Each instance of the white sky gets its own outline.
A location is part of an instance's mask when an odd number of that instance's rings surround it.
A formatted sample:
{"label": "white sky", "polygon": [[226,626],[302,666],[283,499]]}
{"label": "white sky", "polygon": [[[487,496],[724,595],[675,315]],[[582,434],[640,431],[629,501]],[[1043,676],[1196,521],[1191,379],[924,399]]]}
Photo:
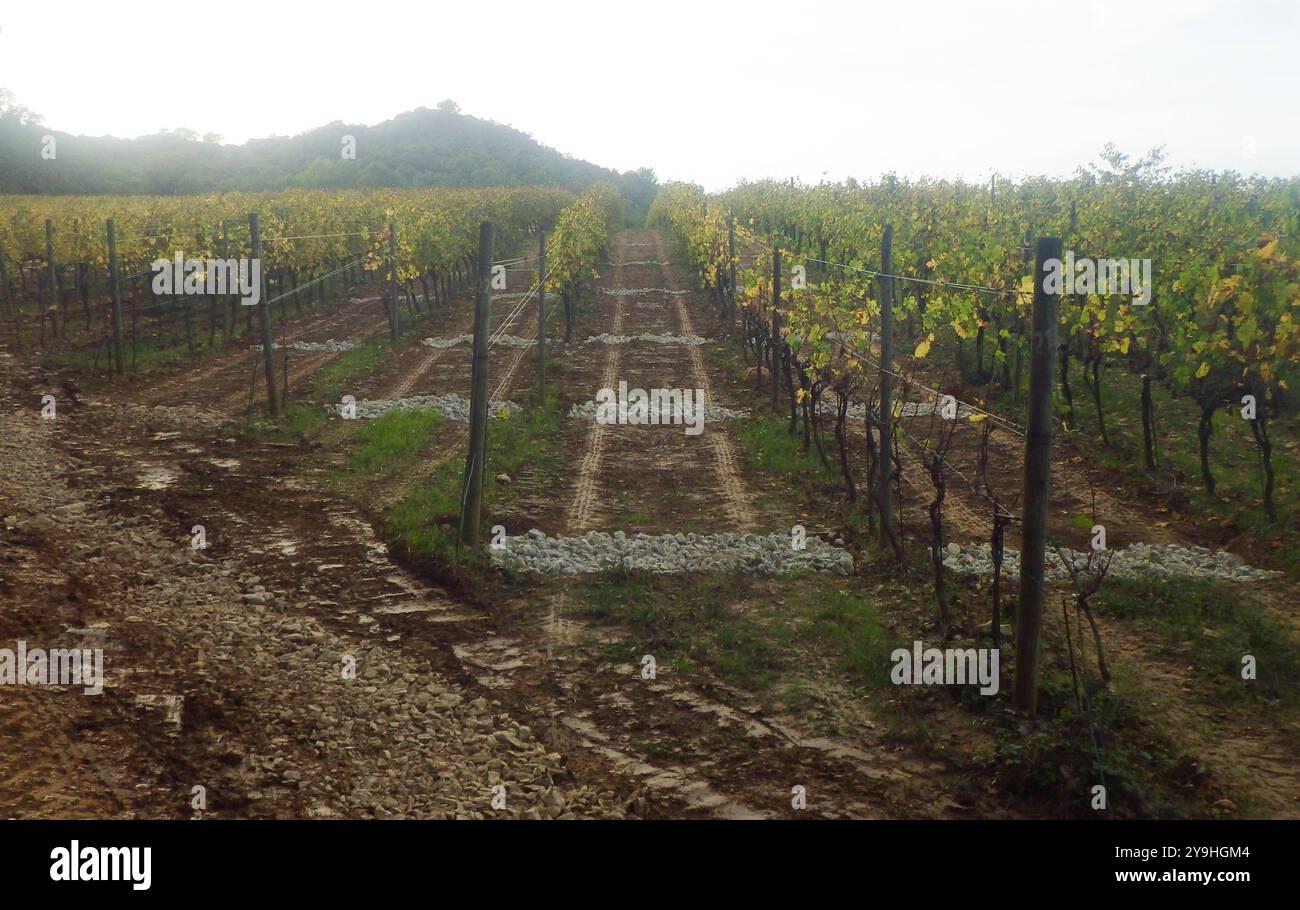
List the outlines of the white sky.
{"label": "white sky", "polygon": [[716,0],[590,3],[504,0],[439,2],[223,0],[217,5],[125,0],[71,3],[6,1],[0,16],[0,82],[56,130],[130,137],[179,126],[223,135],[228,142],[300,132],[333,121],[373,123],[451,97],[468,113],[510,124],[564,153],[621,170],[650,165],[662,178],[690,179],[717,190],[743,177],[871,178],[888,171],[985,179],[989,173],[1067,175],[1111,141],[1130,154],[1167,144],[1172,164],[1286,176],[1300,172],[1300,2],[1291,0],[1166,0],[783,2]]}

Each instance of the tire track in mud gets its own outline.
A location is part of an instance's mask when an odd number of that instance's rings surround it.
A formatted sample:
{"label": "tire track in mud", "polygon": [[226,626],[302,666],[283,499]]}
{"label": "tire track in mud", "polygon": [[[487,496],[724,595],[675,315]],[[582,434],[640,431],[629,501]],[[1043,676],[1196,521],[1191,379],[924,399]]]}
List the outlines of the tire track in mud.
{"label": "tire track in mud", "polygon": [[[566,594],[560,590],[531,622],[530,635],[461,649],[462,656],[478,663],[502,688],[560,682],[554,711],[576,742],[637,781],[649,797],[671,797],[693,812],[720,818],[767,818],[787,814],[792,783],[808,783],[819,804],[813,814],[849,817],[885,817],[902,812],[901,805],[925,806],[925,814],[943,814],[949,807],[938,789],[921,796],[912,774],[931,768],[894,756],[879,746],[804,734],[793,718],[764,718],[756,707],[740,710],[705,693],[708,685],[690,678],[673,682],[645,682],[631,665],[611,666],[595,657],[587,640],[627,634],[568,615]],[[693,500],[691,514],[710,514],[721,505],[735,527],[755,524],[727,433],[713,428],[723,447],[693,449],[670,436],[658,442],[665,454],[646,456],[645,449],[655,446],[654,427],[616,427],[592,422],[579,438],[585,450],[578,470],[566,531],[575,535],[615,516],[614,507],[598,509],[603,495],[621,492],[601,471],[616,458],[625,477],[640,479],[647,472],[717,476],[726,494],[725,507],[713,496]],[[599,374],[590,379],[609,389],[625,378],[630,384],[689,380],[711,400],[708,374],[699,350],[631,344],[606,346]],[[682,295],[615,295],[612,334],[646,330],[692,332],[692,321]],[[671,270],[656,280],[643,273],[629,278],[624,266],[630,246],[654,249],[642,269],[663,270],[663,240],[629,242],[640,233],[628,231],[616,238],[610,288],[678,286]],[[671,739],[685,750],[666,762],[644,748],[644,738],[653,734]],[[767,766],[760,776],[751,771],[756,762]]]}
{"label": "tire track in mud", "polygon": [[[185,398],[187,393],[204,388],[216,378],[223,384],[240,381],[240,375],[247,378],[251,373],[246,359],[255,349],[251,343],[241,349],[221,354],[211,363],[194,370],[181,369],[165,376],[139,393],[140,401],[148,405],[162,404],[169,399]],[[367,304],[376,302],[379,298],[351,298],[341,303],[334,312],[308,317],[307,321],[276,340],[282,344],[304,339],[308,335],[326,332],[337,328],[352,317]],[[219,399],[218,406],[227,408],[237,401],[240,394],[247,395],[247,382],[245,378],[242,389],[230,392]],[[366,335],[373,331],[382,323],[373,319],[366,330]]]}
{"label": "tire track in mud", "polygon": [[[51,452],[26,444],[23,458],[52,471],[49,484],[10,483],[28,492],[14,497],[20,524],[61,549],[75,549],[111,566],[96,579],[105,589],[66,599],[56,622],[76,610],[94,612],[72,621],[108,635],[114,650],[104,700],[76,700],[74,707],[91,706],[93,724],[138,745],[145,758],[97,752],[82,764],[121,771],[126,815],[185,815],[189,797],[178,799],[175,781],[201,781],[211,790],[213,814],[225,816],[480,817],[496,814],[488,806],[493,772],[509,783],[514,817],[622,817],[621,780],[582,752],[569,768],[523,704],[530,727],[476,684],[452,653],[458,641],[494,638],[492,617],[461,605],[397,567],[358,508],[316,488],[282,447],[212,440],[211,427],[151,433],[131,410],[85,402],[53,426],[25,413],[13,419],[36,423]],[[337,666],[342,655],[357,656],[357,683],[339,686]],[[186,536],[193,521],[205,524],[209,547],[193,552]],[[56,516],[44,531],[33,517],[46,510]],[[84,794],[100,787],[72,774]],[[68,564],[67,554],[49,553],[50,565]],[[112,814],[99,804],[86,814]]]}
{"label": "tire track in mud", "polygon": [[[747,532],[757,530],[757,518],[749,494],[736,466],[736,457],[728,434],[723,426],[715,426],[709,435],[715,473],[720,487],[725,497],[725,505],[731,529]],[[691,371],[695,387],[704,391],[705,401],[715,403],[699,346],[688,346],[691,363]],[[684,298],[675,296],[679,335],[693,335],[694,331]],[[680,287],[675,268],[670,264],[662,266],[666,285],[675,289]],[[656,234],[656,254],[661,262],[668,263],[668,255],[661,235]]]}
{"label": "tire track in mud", "polygon": [[[607,426],[594,421],[587,435],[586,446],[578,469],[566,526],[572,534],[579,534],[593,529],[599,490],[599,480],[606,443]],[[613,388],[617,386],[621,357],[621,345],[606,345],[605,358],[601,381],[603,388]],[[611,281],[616,290],[623,287],[623,263],[628,244],[625,234],[620,234],[616,240],[614,252],[615,264]],[[623,325],[623,297],[615,296],[610,334],[621,334]]]}
{"label": "tire track in mud", "polygon": [[[649,808],[640,813],[748,818],[787,814],[791,783],[809,783],[811,812],[866,817],[887,815],[903,783],[889,762],[850,746],[801,735],[790,724],[759,717],[702,694],[694,679],[645,685],[633,668],[603,664],[599,657],[566,647],[562,658],[579,662],[556,671],[532,630],[517,630],[518,621],[497,629],[491,615],[474,613],[411,577],[391,561],[359,507],[317,491],[312,478],[294,473],[295,453],[275,446],[214,443],[211,428],[145,438],[134,415],[103,408],[98,435],[116,444],[80,443],[82,459],[99,459],[109,473],[129,469],[102,493],[118,511],[147,520],[180,541],[195,520],[207,524],[215,560],[246,567],[233,576],[254,597],[270,599],[251,626],[272,641],[334,633],[370,643],[365,652],[373,662],[377,648],[399,656],[402,669],[433,668],[443,688],[508,698],[506,712],[540,730],[549,723],[560,731],[546,739],[551,749],[569,756],[577,784],[642,793]],[[319,693],[287,684],[266,724],[268,734],[284,731],[283,722],[307,724]],[[239,741],[256,733],[241,710],[238,735],[226,734],[245,753],[312,751],[288,727],[289,743],[272,750],[255,740]],[[680,759],[664,760],[642,747],[646,732],[660,729],[682,738],[687,753]],[[375,813],[424,814],[435,810],[425,794],[393,793],[395,808],[377,807]],[[341,768],[332,752],[312,758],[312,777]],[[276,810],[287,815],[315,811],[313,804],[288,802]],[[363,727],[372,720],[362,704],[343,716]],[[673,306],[655,301],[639,310],[672,317]],[[516,350],[503,382],[511,381],[528,349]],[[303,618],[302,630],[279,620],[278,610]],[[264,786],[255,779],[222,783],[234,790]],[[249,683],[225,677],[226,691],[237,694]],[[614,379],[625,359],[614,345]],[[623,300],[618,298],[616,328],[623,328]],[[581,814],[604,811],[585,802]],[[377,806],[390,794],[376,788]],[[583,623],[567,622],[572,631],[584,630]]]}

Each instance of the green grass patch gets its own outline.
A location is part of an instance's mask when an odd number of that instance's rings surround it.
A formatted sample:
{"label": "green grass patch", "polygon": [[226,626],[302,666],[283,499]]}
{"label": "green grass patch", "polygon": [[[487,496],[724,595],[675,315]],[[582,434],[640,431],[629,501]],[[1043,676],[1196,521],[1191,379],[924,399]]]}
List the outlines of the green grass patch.
{"label": "green grass patch", "polygon": [[[1199,766],[1169,734],[1150,724],[1149,697],[1117,675],[1110,688],[1094,692],[1090,698],[1091,716],[1075,706],[1072,680],[1067,667],[1049,666],[1040,674],[1041,723],[1026,731],[1015,713],[999,712],[992,715],[996,737],[972,757],[964,772],[972,789],[986,791],[989,777],[995,778],[997,792],[1024,804],[1039,804],[1041,815],[1072,818],[1202,818],[1211,816]],[[1105,783],[1107,807],[1105,812],[1092,808],[1093,786]],[[967,764],[960,755],[949,758]]]}
{"label": "green grass patch", "polygon": [[570,609],[585,620],[630,628],[635,634],[625,642],[616,643],[610,656],[636,661],[647,652],[682,669],[701,666],[725,681],[760,695],[802,697],[803,687],[798,678],[821,666],[838,670],[850,686],[871,688],[889,684],[888,638],[874,603],[863,594],[843,587],[843,580],[817,575],[794,575],[758,581],[741,574],[692,575],[683,577],[614,572],[570,585]]}
{"label": "green grass patch", "polygon": [[349,392],[356,377],[374,370],[385,357],[392,356],[392,346],[390,340],[385,335],[375,335],[356,348],[344,353],[318,370],[311,380],[312,388],[317,396],[328,401],[336,401]]}
{"label": "green grass patch", "polygon": [[613,573],[570,588],[575,595],[569,609],[580,618],[631,628],[635,633],[626,641],[611,646],[610,656],[638,662],[643,654],[653,654],[661,666],[667,664],[685,672],[696,666],[707,668],[727,681],[754,690],[764,690],[792,656],[758,623],[732,606],[743,595],[748,581],[743,576],[723,575],[693,577],[684,586],[681,579],[648,575]]}
{"label": "green grass patch", "polygon": [[[458,545],[459,520],[464,493],[464,459],[454,456],[446,460],[385,513],[387,536],[411,558],[438,566],[456,565],[485,569],[488,564],[481,546],[468,551]],[[489,420],[482,525],[485,530],[493,524],[493,515],[505,498],[507,488],[495,478],[502,473],[512,477],[526,466],[544,468],[552,463],[560,418],[556,398],[552,393],[543,408],[532,408],[514,417]],[[408,411],[385,415],[365,429],[371,433],[366,445],[351,457],[353,470],[373,471],[393,459],[411,461],[446,423],[432,411]],[[371,429],[394,414],[426,415],[393,424],[391,429]]]}
{"label": "green grass patch", "polygon": [[803,435],[791,436],[788,431],[788,421],[769,418],[750,417],[739,422],[737,432],[745,451],[748,462],[753,467],[786,479],[806,476],[810,474],[829,480],[835,479],[836,475],[822,465],[814,446],[805,454],[801,449]]}
{"label": "green grass patch", "polygon": [[[1096,598],[1101,613],[1138,621],[1155,633],[1153,649],[1159,656],[1171,658],[1187,667],[1193,691],[1208,702],[1224,707],[1266,709],[1278,721],[1287,720],[1296,734],[1295,718],[1300,715],[1300,653],[1293,635],[1240,585],[1181,577],[1176,581],[1109,579]],[[1242,679],[1243,655],[1255,657],[1257,679]]]}
{"label": "green grass patch", "polygon": [[424,409],[405,409],[391,411],[362,425],[355,435],[359,445],[348,457],[347,467],[350,473],[370,475],[391,475],[409,466],[425,447],[435,431],[445,426],[448,421],[435,411]]}

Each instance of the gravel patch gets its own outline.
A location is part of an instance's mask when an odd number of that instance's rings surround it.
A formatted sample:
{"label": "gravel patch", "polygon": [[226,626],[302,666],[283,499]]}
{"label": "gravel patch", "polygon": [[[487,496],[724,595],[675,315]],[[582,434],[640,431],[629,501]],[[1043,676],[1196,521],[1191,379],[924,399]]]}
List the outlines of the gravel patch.
{"label": "gravel patch", "polygon": [[422,339],[421,344],[436,349],[445,349],[459,344],[470,343],[473,337],[470,333],[447,338],[426,338]]}
{"label": "gravel patch", "polygon": [[[1173,544],[1153,544],[1135,543],[1127,547],[1111,551],[1113,557],[1108,574],[1123,578],[1160,577],[1178,576],[1241,581],[1265,580],[1280,576],[1280,572],[1253,568],[1245,564],[1239,557],[1225,551],[1212,551],[1203,547],[1184,547]],[[965,545],[950,543],[945,550],[944,565],[953,571],[963,574],[988,575],[994,571],[988,544]],[[1045,566],[1048,579],[1065,579],[1069,577],[1065,566],[1055,551],[1048,551]],[[1019,578],[1019,552],[1005,548],[1002,572],[1007,578]],[[1079,551],[1064,550],[1080,569],[1086,564],[1087,554]]]}
{"label": "gravel patch", "polygon": [[602,293],[612,296],[619,297],[623,297],[654,294],[673,296],[684,296],[690,293],[689,291],[668,289],[664,288],[638,288],[634,289],[620,288],[614,288],[610,289],[602,289]]}
{"label": "gravel patch", "polygon": [[[659,406],[647,405],[647,419],[643,422],[648,425],[654,425],[656,416],[659,424],[670,425],[682,423],[684,417],[680,402],[661,401],[653,403]],[[736,419],[748,416],[748,410],[734,410],[708,403],[704,404],[704,421],[709,422]],[[569,418],[595,421],[600,404],[593,400],[589,400],[580,404],[573,405],[568,413]]]}
{"label": "gravel patch", "polygon": [[[421,344],[436,349],[444,349],[461,344],[471,343],[473,339],[472,334],[464,334],[447,338],[428,338],[422,339]],[[499,344],[506,347],[521,348],[531,347],[537,343],[535,339],[527,339],[512,335],[501,335],[491,342],[494,345]]]}
{"label": "gravel patch", "polygon": [[506,347],[517,348],[527,348],[537,344],[537,340],[507,334],[498,336],[490,343],[493,345],[502,345]]}
{"label": "gravel patch", "polygon": [[694,346],[708,343],[708,339],[693,334],[681,335],[644,333],[635,335],[618,335],[607,333],[587,337],[584,343],[622,344],[636,342],[644,342],[662,344]]}
{"label": "gravel patch", "polygon": [[[290,342],[287,346],[280,343],[275,343],[272,349],[279,350],[286,347],[291,350],[307,352],[321,352],[342,353],[356,349],[359,345],[355,342],[330,339],[323,342],[296,341]],[[263,345],[256,345],[256,351],[263,351]]]}
{"label": "gravel patch", "polygon": [[851,554],[843,548],[809,536],[804,550],[794,550],[789,532],[764,535],[729,533],[699,535],[692,533],[658,535],[594,532],[578,537],[550,537],[535,528],[522,535],[505,538],[503,547],[489,550],[494,563],[517,570],[550,575],[588,574],[620,569],[644,571],[659,574],[742,571],[753,574],[770,575],[802,571],[817,571],[849,575],[854,566]]}
{"label": "gravel patch", "polygon": [[[175,760],[204,768],[196,781],[221,797],[209,807],[216,816],[346,818],[612,818],[624,815],[624,803],[611,790],[580,782],[537,733],[498,702],[436,671],[421,654],[393,647],[375,635],[344,631],[318,618],[339,605],[309,597],[292,583],[279,590],[256,573],[260,567],[237,549],[225,556],[197,555],[160,514],[128,518],[110,511],[111,499],[84,473],[74,488],[66,483],[80,468],[66,458],[55,430],[23,414],[0,414],[0,460],[14,469],[0,474],[1,526],[47,544],[16,547],[23,571],[53,578],[57,566],[77,565],[114,595],[96,609],[94,627],[67,633],[94,636],[105,648],[105,698],[42,698],[49,726],[73,729],[79,720],[95,731],[128,722],[132,736],[157,736],[147,716],[136,720],[113,709],[117,703],[141,706],[135,713],[156,716],[179,734]],[[99,750],[127,794],[170,789],[169,765],[129,768]],[[102,789],[100,775],[73,768],[74,780]],[[165,791],[187,809],[192,780],[185,778],[183,788]],[[504,788],[505,808],[493,808],[494,788]],[[217,710],[179,710],[192,699]],[[69,604],[58,617],[79,621]],[[353,664],[356,678],[344,678],[341,667]]]}
{"label": "gravel patch", "polygon": [[[373,419],[394,410],[423,409],[433,409],[446,418],[465,423],[469,422],[470,401],[454,393],[448,393],[441,395],[423,395],[392,399],[367,400],[356,402],[356,417],[360,419]],[[514,416],[522,412],[522,408],[512,402],[495,402],[488,402],[489,417],[496,418],[503,413]],[[340,404],[331,406],[336,413],[341,413],[344,406]]]}

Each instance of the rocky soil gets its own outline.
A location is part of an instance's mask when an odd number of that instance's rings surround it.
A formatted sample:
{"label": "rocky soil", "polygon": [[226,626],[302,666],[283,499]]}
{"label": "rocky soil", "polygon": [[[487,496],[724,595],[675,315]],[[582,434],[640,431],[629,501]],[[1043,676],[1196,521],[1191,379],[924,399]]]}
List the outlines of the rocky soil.
{"label": "rocky soil", "polygon": [[[1257,581],[1280,577],[1280,572],[1249,567],[1239,557],[1224,551],[1213,551],[1203,547],[1185,547],[1173,544],[1146,544],[1138,542],[1123,548],[1096,553],[1092,560],[1098,571],[1105,560],[1109,559],[1108,575],[1123,578],[1148,576],[1169,578],[1177,576],[1238,581]],[[963,546],[952,542],[946,548],[943,563],[950,569],[961,574],[988,575],[993,573],[994,567],[989,544]],[[1069,579],[1069,572],[1059,553],[1049,550],[1046,559],[1046,575],[1051,580]],[[1002,571],[1006,578],[1019,578],[1019,552],[1008,547],[1004,552]],[[1082,575],[1088,564],[1088,553],[1063,548],[1064,555]]]}
{"label": "rocky soil", "polygon": [[[44,701],[83,739],[104,724],[142,723],[154,730],[136,738],[153,752],[137,771],[147,780],[122,786],[128,814],[180,814],[190,809],[193,785],[206,788],[206,814],[252,816],[467,818],[622,817],[624,808],[610,791],[579,785],[561,787],[562,759],[498,704],[434,672],[418,655],[336,630],[317,616],[323,609],[293,590],[275,591],[237,556],[217,558],[191,545],[191,538],[166,536],[153,523],[122,515],[55,446],[61,421],[41,421],[34,411],[0,413],[0,499],[7,556],[0,564],[0,584],[12,591],[34,577],[70,571],[93,582],[73,608],[41,619],[49,628],[44,646],[103,647],[107,683],[102,696],[81,695],[79,690],[26,690],[22,695]],[[175,781],[148,772],[199,744],[216,761],[195,763]],[[50,729],[50,754],[24,754],[24,764],[67,764]],[[0,793],[8,815],[39,811],[18,794]]]}
{"label": "rocky soil", "polygon": [[583,574],[607,571],[632,570],[663,574],[739,571],[763,576],[810,570],[850,575],[854,564],[850,552],[814,537],[806,539],[804,549],[795,549],[790,533],[774,533],[766,535],[726,533],[704,535],[690,534],[659,535],[593,532],[577,537],[550,537],[536,528],[522,535],[503,539],[503,546],[491,550],[493,561],[513,569],[551,575]]}
{"label": "rocky soil", "polygon": [[[470,402],[453,392],[440,395],[420,395],[391,399],[364,400],[355,403],[355,416],[359,419],[374,419],[394,410],[434,410],[446,418],[468,424]],[[521,406],[508,402],[489,402],[489,418],[495,418],[504,413],[513,416],[522,412]],[[342,413],[346,405],[329,406],[337,413]]]}

